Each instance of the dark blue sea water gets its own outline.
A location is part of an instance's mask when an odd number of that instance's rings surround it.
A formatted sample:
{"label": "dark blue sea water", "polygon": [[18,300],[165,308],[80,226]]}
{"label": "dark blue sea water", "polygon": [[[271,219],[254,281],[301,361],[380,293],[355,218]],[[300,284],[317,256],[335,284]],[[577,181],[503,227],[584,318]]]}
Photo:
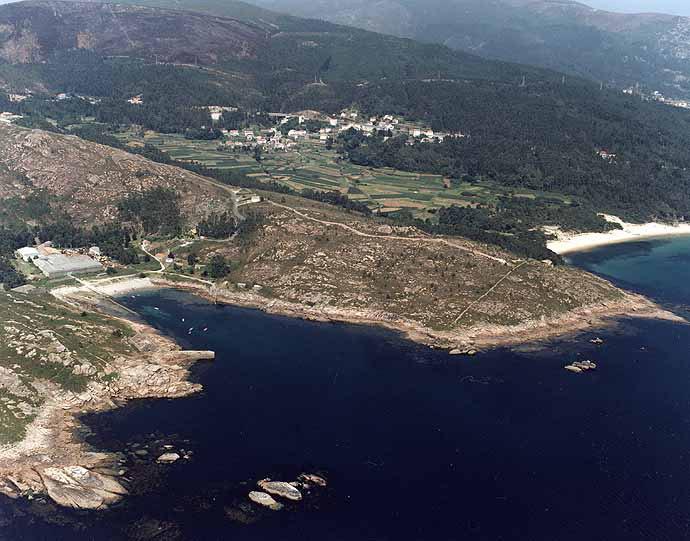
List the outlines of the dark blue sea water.
{"label": "dark blue sea water", "polygon": [[[690,327],[661,321],[627,321],[618,329],[561,340],[537,349],[531,347],[487,352],[472,358],[459,358],[413,344],[388,331],[375,328],[306,322],[230,306],[216,306],[182,292],[167,290],[124,299],[124,303],[187,347],[216,350],[217,360],[196,366],[193,377],[204,385],[204,393],[186,399],[140,401],[111,413],[87,418],[93,444],[115,451],[152,436],[181,440],[194,451],[193,460],[133,470],[149,477],[123,505],[104,513],[61,513],[44,503],[0,505],[0,539],[56,540],[60,539],[309,540],[331,541],[382,540],[682,540],[690,537]],[[690,238],[624,244],[572,256],[573,263],[621,280],[631,287],[680,306],[690,301]],[[329,480],[329,487],[280,512],[264,512],[254,524],[235,523],[225,511],[242,503],[257,480],[265,477],[292,480],[302,471],[322,472]],[[575,376],[562,368],[574,359],[597,360],[598,372]],[[606,339],[601,347],[588,342],[597,335]]]}

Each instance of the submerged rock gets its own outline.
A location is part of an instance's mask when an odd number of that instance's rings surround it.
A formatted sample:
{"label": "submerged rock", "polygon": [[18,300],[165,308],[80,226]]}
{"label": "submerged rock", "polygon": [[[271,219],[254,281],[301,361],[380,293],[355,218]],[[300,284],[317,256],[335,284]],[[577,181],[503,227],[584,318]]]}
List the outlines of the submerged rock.
{"label": "submerged rock", "polygon": [[62,468],[47,468],[39,472],[44,485],[50,498],[59,505],[76,509],[102,509],[120,501],[124,495],[128,494],[127,490],[114,478],[94,472],[80,466],[69,466]]}
{"label": "submerged rock", "polygon": [[267,493],[281,497],[293,501],[300,501],[302,498],[300,491],[289,483],[285,482],[270,481],[269,478],[258,482],[258,486]]}
{"label": "submerged rock", "polygon": [[298,480],[300,483],[308,485],[313,485],[321,487],[326,487],[327,483],[326,479],[316,474],[311,474],[303,473],[299,475]]}
{"label": "submerged rock", "polygon": [[224,510],[226,515],[231,521],[243,524],[251,524],[255,522],[259,519],[256,512],[249,503],[241,503],[236,506],[230,507],[225,507]]}
{"label": "submerged rock", "polygon": [[276,511],[283,509],[283,505],[276,501],[273,497],[268,494],[264,492],[255,491],[251,491],[248,496],[251,501],[260,505]]}

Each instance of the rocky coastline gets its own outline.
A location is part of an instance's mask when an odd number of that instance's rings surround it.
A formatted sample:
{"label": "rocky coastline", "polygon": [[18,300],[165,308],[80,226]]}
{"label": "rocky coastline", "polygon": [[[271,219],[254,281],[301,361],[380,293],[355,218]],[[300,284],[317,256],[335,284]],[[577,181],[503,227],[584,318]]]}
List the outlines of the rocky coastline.
{"label": "rocky coastline", "polygon": [[[213,351],[181,351],[176,343],[147,325],[123,317],[133,330],[140,355],[116,360],[112,367],[122,375],[117,381],[107,384],[91,385],[84,394],[61,393],[46,403],[20,443],[0,448],[0,493],[15,498],[44,494],[60,505],[80,509],[103,509],[127,496],[126,484],[119,479],[116,456],[94,451],[76,436],[80,414],[110,410],[135,398],[174,398],[186,396],[200,390],[200,386],[188,381],[190,366],[199,360],[214,359]],[[353,310],[329,306],[312,306],[273,299],[255,292],[167,279],[162,275],[145,279],[125,280],[116,285],[116,294],[169,287],[186,290],[212,301],[257,309],[267,313],[317,321],[377,325],[400,333],[412,340],[433,348],[446,349],[453,355],[474,355],[483,349],[547,340],[613,325],[622,317],[653,318],[688,323],[683,319],[642,296],[627,292],[617,302],[597,303],[570,311],[557,318],[543,318],[509,327],[486,324],[451,330],[433,330],[409,320],[374,310]],[[100,309],[103,298],[94,287],[72,288],[53,292],[59,298],[72,304],[94,310]]]}
{"label": "rocky coastline", "polygon": [[438,349],[448,349],[452,355],[475,355],[478,351],[499,347],[515,346],[529,342],[545,341],[593,330],[615,326],[621,318],[657,319],[685,323],[689,323],[685,319],[665,309],[644,296],[621,290],[621,298],[615,301],[599,302],[571,310],[555,317],[543,317],[512,326],[496,325],[487,323],[466,327],[460,326],[451,330],[440,330],[428,328],[414,321],[381,311],[342,308],[331,306],[314,306],[271,298],[251,291],[218,286],[210,287],[194,282],[183,282],[168,280],[163,277],[151,278],[151,284],[155,287],[167,287],[187,290],[211,301],[261,310],[267,313],[321,322],[337,322],[379,326],[402,334],[412,341]]}

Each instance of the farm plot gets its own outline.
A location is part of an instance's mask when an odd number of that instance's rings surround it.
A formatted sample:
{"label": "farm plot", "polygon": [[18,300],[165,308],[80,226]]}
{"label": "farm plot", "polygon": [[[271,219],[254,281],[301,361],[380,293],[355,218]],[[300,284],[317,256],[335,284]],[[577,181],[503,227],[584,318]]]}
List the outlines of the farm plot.
{"label": "farm plot", "polygon": [[[536,191],[509,189],[494,182],[458,183],[444,178],[440,175],[406,172],[388,168],[375,169],[356,165],[342,160],[336,151],[326,149],[324,145],[314,141],[301,142],[287,151],[265,151],[261,163],[255,160],[253,154],[239,149],[224,148],[223,141],[190,140],[179,134],[161,134],[147,131],[144,135],[133,131],[118,134],[119,139],[129,145],[152,145],[177,160],[198,162],[206,167],[237,172],[264,181],[270,180],[282,183],[298,191],[305,189],[341,192],[354,200],[363,202],[376,212],[385,213],[407,210],[418,216],[429,217],[428,211],[451,205],[474,206],[482,204],[495,204],[500,197],[538,198],[547,195]],[[553,199],[555,194],[547,194]]]}

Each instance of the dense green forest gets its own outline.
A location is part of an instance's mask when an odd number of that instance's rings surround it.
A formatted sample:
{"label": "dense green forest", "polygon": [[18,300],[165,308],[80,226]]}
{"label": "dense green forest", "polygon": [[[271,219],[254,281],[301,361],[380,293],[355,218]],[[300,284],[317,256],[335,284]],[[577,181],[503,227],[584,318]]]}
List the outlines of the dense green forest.
{"label": "dense green forest", "polygon": [[117,205],[120,220],[130,225],[139,236],[149,235],[174,236],[179,235],[182,231],[185,221],[180,208],[179,194],[169,189],[157,187],[145,191],[127,194]]}
{"label": "dense green forest", "polygon": [[[489,88],[485,85],[451,85],[441,83],[423,86],[407,84],[407,93],[399,96],[401,105],[413,117],[425,117],[437,131],[460,132],[466,137],[448,138],[441,143],[417,143],[408,146],[406,138],[365,138],[357,133],[345,134],[341,139],[341,150],[354,163],[375,167],[389,166],[408,171],[432,172],[463,180],[492,180],[506,186],[572,195],[583,199],[599,210],[620,214],[629,220],[668,219],[690,217],[690,112],[607,92],[600,92],[586,85],[568,87],[545,85],[542,90],[499,87]],[[611,159],[602,159],[599,150],[616,155]]]}
{"label": "dense green forest", "polygon": [[[178,204],[179,194],[169,189],[153,188],[142,192],[131,195],[118,202],[119,216],[111,222],[86,228],[78,226],[51,198],[42,193],[34,193],[25,198],[5,199],[0,206],[0,215],[4,224],[0,229],[0,281],[7,289],[25,284],[25,279],[16,269],[12,263],[15,251],[21,247],[33,245],[35,239],[42,241],[50,240],[57,248],[82,248],[96,245],[100,247],[101,253],[125,265],[140,264],[140,254],[131,244],[142,234],[174,235],[185,221]],[[29,220],[37,224],[30,226],[25,223]]]}
{"label": "dense green forest", "polygon": [[393,218],[403,223],[414,225],[422,230],[430,233],[464,237],[481,242],[497,245],[522,256],[542,260],[550,260],[556,263],[563,262],[561,258],[546,248],[546,235],[540,228],[545,224],[558,224],[566,229],[604,232],[621,226],[607,222],[589,207],[576,204],[565,204],[559,200],[538,199],[534,200],[522,198],[502,197],[495,206],[462,207],[454,206],[438,209],[436,221],[427,221],[415,220],[403,213]]}
{"label": "dense green forest", "polygon": [[25,283],[25,279],[15,268],[11,262],[17,249],[32,243],[32,235],[26,227],[20,226],[0,227],[0,284],[3,284],[5,288],[9,289],[21,286]]}

